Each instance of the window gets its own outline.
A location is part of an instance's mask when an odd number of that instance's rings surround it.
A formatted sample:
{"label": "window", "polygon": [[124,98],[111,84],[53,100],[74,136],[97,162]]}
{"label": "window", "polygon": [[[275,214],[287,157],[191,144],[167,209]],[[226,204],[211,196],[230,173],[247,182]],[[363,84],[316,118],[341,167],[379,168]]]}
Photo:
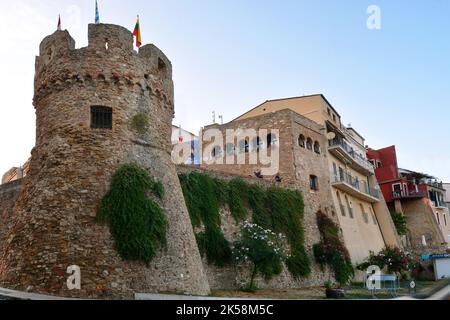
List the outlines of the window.
{"label": "window", "polygon": [[439,212],[436,212],[437,221],[439,225],[441,224],[440,219],[440,217]]}
{"label": "window", "polygon": [[312,151],[313,149],[313,142],[311,138],[308,138],[307,141],[306,145],[308,150]]}
{"label": "window", "polygon": [[112,108],[100,106],[92,106],[91,109],[91,128],[96,129],[112,129]]}
{"label": "window", "polygon": [[376,168],[375,160],[371,159],[368,161],[374,166],[372,167]]}
{"label": "window", "polygon": [[336,115],[333,114],[333,121],[336,122]]}
{"label": "window", "polygon": [[252,140],[252,150],[257,151],[255,152],[259,152],[259,151],[261,147],[261,141],[260,137],[257,137]]}
{"label": "window", "polygon": [[367,212],[365,212],[365,210],[362,204],[360,204],[360,206],[364,222],[367,224],[369,224],[369,218]]}
{"label": "window", "polygon": [[233,143],[228,143],[226,146],[226,151],[227,155],[234,155],[235,149],[235,147]]}
{"label": "window", "polygon": [[318,154],[322,153],[321,152],[320,150],[320,146],[319,142],[315,141],[314,146],[314,152]]}
{"label": "window", "polygon": [[220,146],[215,146],[212,151],[211,154],[213,158],[217,158],[222,156],[222,151]]}
{"label": "window", "polygon": [[327,111],[329,116],[331,116],[331,109],[330,111],[329,107]]}
{"label": "window", "polygon": [[341,200],[340,193],[338,192],[336,192],[336,194],[339,204],[342,216],[346,217],[344,216],[346,216],[345,207],[342,203],[342,198]]}
{"label": "window", "polygon": [[447,218],[445,213],[443,215],[444,219],[444,223],[446,227],[447,225]]}
{"label": "window", "polygon": [[378,160],[377,161],[377,166],[378,168],[382,168],[382,162]]}
{"label": "window", "polygon": [[276,143],[277,139],[276,135],[271,133],[267,137],[267,147],[269,148]]}
{"label": "window", "polygon": [[305,148],[306,146],[306,139],[304,135],[302,134],[301,134],[298,139],[298,143],[300,147]]}
{"label": "window", "polygon": [[369,209],[371,213],[374,225],[377,225],[378,224],[377,221],[376,217],[373,210],[371,206],[370,205]]}
{"label": "window", "polygon": [[313,175],[311,175],[310,178],[310,189],[316,191],[318,190],[318,180],[317,176]]}
{"label": "window", "polygon": [[354,217],[353,213],[353,209],[349,200],[346,194],[345,197],[345,198],[349,213],[350,218],[353,219]]}
{"label": "window", "polygon": [[249,151],[249,145],[248,140],[241,140],[239,143],[239,152],[242,153],[248,153]]}

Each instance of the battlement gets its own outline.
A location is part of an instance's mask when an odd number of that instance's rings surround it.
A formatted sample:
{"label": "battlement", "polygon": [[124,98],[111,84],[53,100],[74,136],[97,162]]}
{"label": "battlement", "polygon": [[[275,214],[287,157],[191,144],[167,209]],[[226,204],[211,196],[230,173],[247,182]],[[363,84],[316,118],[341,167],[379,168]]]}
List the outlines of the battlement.
{"label": "battlement", "polygon": [[171,97],[173,92],[172,71],[172,64],[165,54],[153,44],[148,44],[140,48],[139,52],[133,50],[133,33],[121,26],[109,24],[90,24],[88,28],[88,46],[79,49],[75,49],[75,41],[70,35],[68,31],[57,31],[43,40],[40,46],[40,56],[36,58],[35,100],[52,92],[61,90],[75,84],[91,83],[91,81],[99,82],[122,86],[138,86],[163,99],[172,107],[173,103]]}
{"label": "battlement", "polygon": [[135,63],[146,64],[156,71],[161,75],[162,71],[167,72],[167,77],[171,77],[172,73],[172,66],[170,61],[164,53],[153,44],[148,44],[140,48],[137,54],[133,49],[133,34],[127,29],[119,25],[107,24],[90,24],[88,27],[88,46],[80,49],[75,49],[75,41],[67,30],[61,31],[57,31],[51,35],[47,36],[41,43],[39,56],[37,60],[38,64],[48,64],[57,56],[66,54],[71,55],[77,55],[82,59],[87,51],[94,51],[97,55],[105,54],[105,58],[109,54],[121,54],[125,56],[131,56],[140,60]]}

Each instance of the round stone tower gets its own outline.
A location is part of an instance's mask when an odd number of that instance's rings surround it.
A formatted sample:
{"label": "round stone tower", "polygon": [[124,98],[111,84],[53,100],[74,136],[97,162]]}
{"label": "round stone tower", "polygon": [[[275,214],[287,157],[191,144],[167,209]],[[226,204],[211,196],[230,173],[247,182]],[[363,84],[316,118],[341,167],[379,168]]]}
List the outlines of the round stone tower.
{"label": "round stone tower", "polygon": [[[204,295],[209,293],[209,287],[174,165],[171,160],[171,125],[174,113],[174,100],[171,63],[155,45],[146,45],[136,53],[133,49],[133,35],[127,29],[114,25],[89,25],[89,44],[87,48],[75,49],[75,42],[67,31],[58,31],[44,39],[40,46],[40,55],[36,60],[35,92],[34,103],[37,118],[36,145],[32,152],[31,167],[16,205],[14,217],[0,261],[0,285],[9,288],[62,296],[91,298],[132,298],[134,293],[162,292]],[[95,222],[97,207],[108,190],[113,174],[124,163],[137,163],[148,171],[153,178],[162,182],[166,191],[162,205],[168,220],[167,245],[148,267],[144,263],[123,261],[116,251],[108,227]],[[81,271],[81,289],[69,290],[67,284],[67,268],[73,265],[79,266]],[[144,126],[134,119],[148,119]]]}

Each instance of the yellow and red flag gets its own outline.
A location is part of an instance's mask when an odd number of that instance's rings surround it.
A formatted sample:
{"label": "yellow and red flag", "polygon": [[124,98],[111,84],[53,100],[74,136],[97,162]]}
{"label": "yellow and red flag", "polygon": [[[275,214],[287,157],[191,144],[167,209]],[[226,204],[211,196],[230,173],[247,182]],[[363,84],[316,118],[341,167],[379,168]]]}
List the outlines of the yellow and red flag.
{"label": "yellow and red flag", "polygon": [[139,15],[137,18],[137,22],[134,30],[133,35],[136,36],[136,47],[139,48],[142,44],[141,34],[140,30],[140,26]]}

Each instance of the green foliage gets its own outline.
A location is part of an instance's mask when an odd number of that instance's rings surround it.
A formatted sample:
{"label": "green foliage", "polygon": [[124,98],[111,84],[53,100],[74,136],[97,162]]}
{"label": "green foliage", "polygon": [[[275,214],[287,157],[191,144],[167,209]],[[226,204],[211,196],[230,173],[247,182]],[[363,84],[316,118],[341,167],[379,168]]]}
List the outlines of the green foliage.
{"label": "green foliage", "polygon": [[349,254],[339,235],[339,228],[329,217],[321,212],[317,213],[317,222],[321,238],[321,242],[313,246],[313,252],[317,263],[323,267],[328,264],[334,272],[336,281],[341,285],[345,285],[350,281],[354,274],[353,268]]}
{"label": "green foliage", "polygon": [[253,270],[248,289],[253,290],[255,289],[254,281],[255,277],[258,273],[264,276],[265,280],[269,280],[282,272],[283,265],[281,264],[289,257],[284,243],[285,237],[281,234],[276,234],[271,230],[262,228],[256,224],[252,224],[246,221],[241,229],[241,239],[234,243],[233,254],[236,263],[244,263],[250,261],[253,265]]}
{"label": "green foliage", "polygon": [[399,235],[406,235],[408,232],[406,217],[401,213],[391,212],[392,219]]}
{"label": "green foliage", "polygon": [[[286,264],[292,275],[297,278],[303,277],[310,274],[310,262],[304,247],[304,240],[303,217],[304,205],[302,197],[299,191],[279,188],[266,188],[248,183],[242,179],[237,178],[227,182],[223,180],[215,179],[205,174],[193,172],[189,174],[181,174],[179,177],[193,226],[198,227],[205,226],[205,232],[216,233],[215,239],[219,239],[222,233],[220,229],[220,208],[227,205],[237,224],[249,217],[249,208],[253,214],[252,219],[254,223],[264,228],[286,235],[291,251],[291,256],[287,259]],[[200,250],[207,255],[209,261],[220,266],[230,262],[228,251],[225,247],[230,245],[224,241],[217,241],[207,245],[200,240],[199,245]],[[221,252],[225,255],[216,255]]]}
{"label": "green foliage", "polygon": [[165,245],[166,241],[166,231],[167,223],[165,215],[163,211],[160,207],[149,195],[150,192],[155,197],[162,199],[164,192],[164,188],[162,184],[153,180],[145,170],[133,164],[127,164],[118,169],[114,176],[108,193],[106,194],[97,210],[97,220],[100,222],[105,222],[109,223],[112,235],[115,241],[115,246],[122,258],[126,260],[131,260],[142,261],[148,264],[157,253],[161,246]]}
{"label": "green foliage", "polygon": [[188,175],[183,174],[179,177],[187,206],[193,226],[197,228],[204,226],[205,231],[196,236],[200,252],[204,255],[206,254],[209,263],[214,264],[220,267],[231,262],[231,252],[230,245],[224,236],[221,230],[220,209],[225,203],[225,194],[223,182],[212,178],[204,174],[193,173]]}
{"label": "green foliage", "polygon": [[372,251],[366,261],[362,263],[357,266],[358,269],[364,271],[370,266],[375,265],[382,269],[387,267],[389,273],[401,273],[402,271],[409,272],[417,268],[418,262],[409,254],[396,247],[390,247],[388,246],[380,252],[376,256]]}
{"label": "green foliage", "polygon": [[148,128],[149,124],[148,116],[142,113],[137,113],[131,120],[131,127],[141,134],[145,133]]}

